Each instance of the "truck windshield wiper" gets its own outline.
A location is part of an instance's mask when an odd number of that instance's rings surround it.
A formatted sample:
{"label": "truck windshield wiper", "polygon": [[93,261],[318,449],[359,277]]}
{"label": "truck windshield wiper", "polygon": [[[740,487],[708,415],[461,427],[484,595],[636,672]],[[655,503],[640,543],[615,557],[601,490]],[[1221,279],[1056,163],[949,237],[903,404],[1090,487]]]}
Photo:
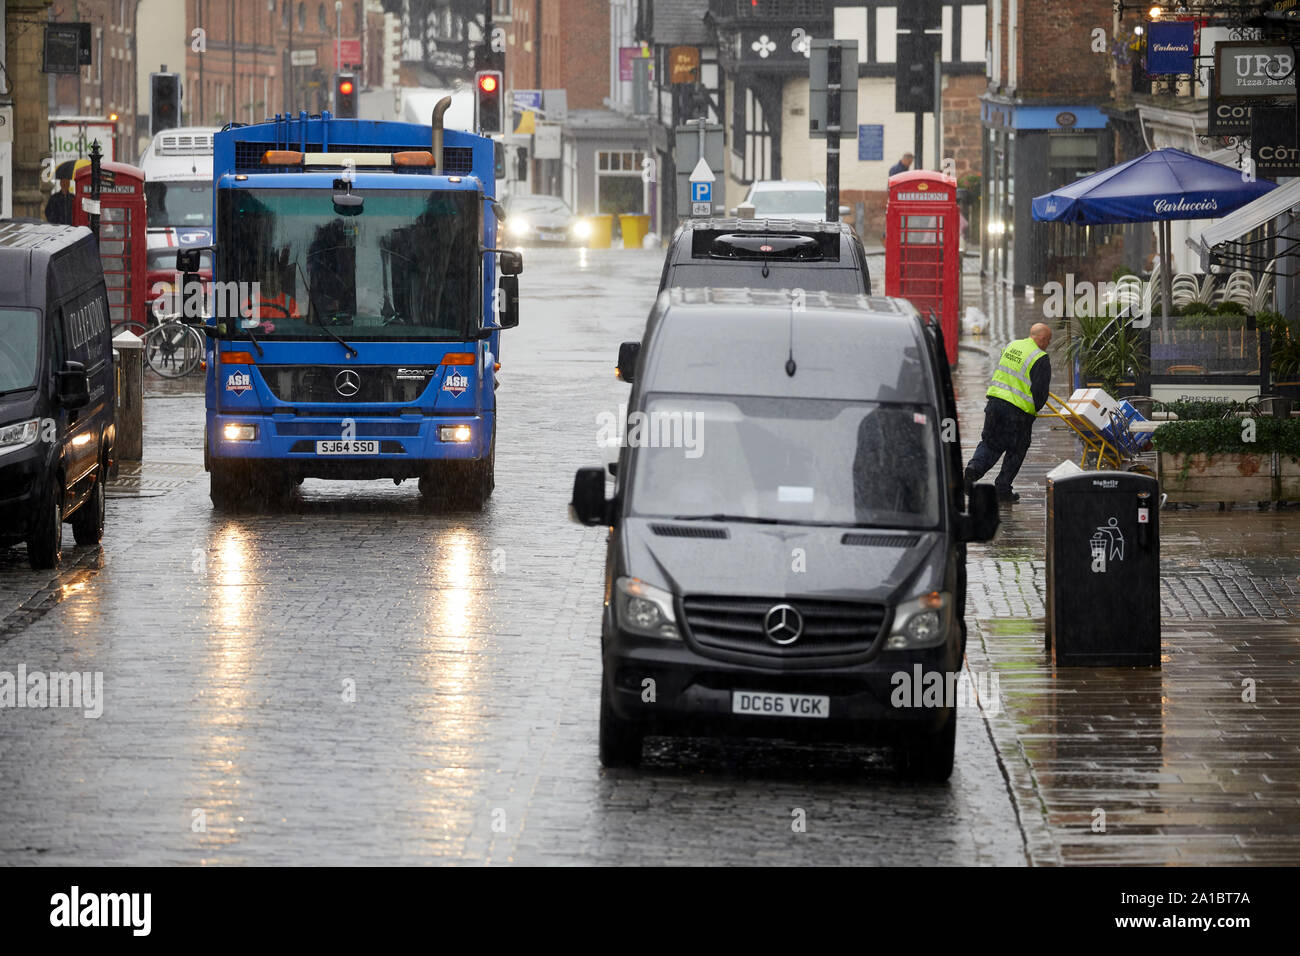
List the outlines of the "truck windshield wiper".
{"label": "truck windshield wiper", "polygon": [[252,327],[241,328],[242,330],[248,337],[256,349],[259,356],[260,357],[264,355],[263,349],[257,337],[254,333]]}
{"label": "truck windshield wiper", "polygon": [[[295,266],[302,279],[311,304],[315,310],[318,320],[323,319],[323,313],[313,295],[310,284],[300,264],[295,261]],[[360,353],[328,326],[318,321],[318,327],[325,331],[329,336],[342,345],[351,357],[356,358]]]}

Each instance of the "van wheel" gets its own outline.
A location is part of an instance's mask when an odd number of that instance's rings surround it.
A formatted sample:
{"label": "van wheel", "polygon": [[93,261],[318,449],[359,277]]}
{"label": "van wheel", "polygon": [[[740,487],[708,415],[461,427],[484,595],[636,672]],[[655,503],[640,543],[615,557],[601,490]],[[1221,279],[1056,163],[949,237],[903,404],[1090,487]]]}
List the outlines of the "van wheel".
{"label": "van wheel", "polygon": [[618,717],[610,706],[605,681],[602,674],[601,705],[599,731],[599,760],[607,768],[636,767],[641,762],[643,734],[639,726]]}
{"label": "van wheel", "polygon": [[62,516],[60,503],[61,489],[56,484],[40,501],[33,529],[27,541],[28,558],[30,567],[35,570],[44,570],[57,568],[61,559]]}
{"label": "van wheel", "polygon": [[105,525],[106,497],[105,481],[107,469],[101,461],[100,469],[90,493],[79,509],[73,515],[71,523],[76,544],[82,546],[97,545],[102,539]]}
{"label": "van wheel", "polygon": [[224,462],[215,460],[210,462],[210,498],[216,510],[236,510],[247,502],[250,490],[249,473],[240,463]]}
{"label": "van wheel", "polygon": [[897,763],[899,771],[904,778],[939,783],[948,780],[952,773],[955,753],[957,714],[956,709],[950,709],[944,727],[937,732],[912,732],[907,734],[898,742]]}

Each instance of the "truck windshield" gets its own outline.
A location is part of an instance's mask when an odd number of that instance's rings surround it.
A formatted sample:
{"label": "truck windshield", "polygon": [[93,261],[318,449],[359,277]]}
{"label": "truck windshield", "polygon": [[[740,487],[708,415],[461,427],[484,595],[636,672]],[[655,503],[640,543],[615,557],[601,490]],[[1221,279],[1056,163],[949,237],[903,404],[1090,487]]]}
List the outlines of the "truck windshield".
{"label": "truck windshield", "polygon": [[212,209],[213,187],[209,181],[145,181],[147,215],[148,228],[176,227],[210,227],[212,223]]}
{"label": "truck windshield", "polygon": [[33,387],[36,379],[40,330],[39,313],[34,310],[7,308],[0,307],[0,394]]}
{"label": "truck windshield", "polygon": [[[273,338],[328,338],[322,324],[348,340],[393,339],[463,339],[479,325],[481,252],[477,192],[384,189],[354,191],[365,200],[358,215],[342,215],[328,189],[231,189],[221,191],[218,232],[221,237],[218,277],[226,283],[259,283],[260,300],[255,315],[254,335]],[[232,331],[238,331],[243,322],[231,322]]]}
{"label": "truck windshield", "polygon": [[728,520],[842,526],[933,528],[939,526],[939,467],[937,433],[933,411],[924,406],[787,398],[666,395],[650,395],[643,412],[630,415],[625,440],[634,450],[631,508],[636,515],[690,519],[714,517]]}

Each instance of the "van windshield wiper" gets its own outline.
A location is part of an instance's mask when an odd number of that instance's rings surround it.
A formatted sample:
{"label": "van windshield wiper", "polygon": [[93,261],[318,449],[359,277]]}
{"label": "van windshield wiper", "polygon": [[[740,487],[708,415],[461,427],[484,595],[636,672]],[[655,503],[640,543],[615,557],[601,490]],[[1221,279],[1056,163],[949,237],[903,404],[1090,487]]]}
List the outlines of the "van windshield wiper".
{"label": "van windshield wiper", "polygon": [[719,513],[708,515],[680,515],[672,516],[670,520],[691,521],[712,521],[723,522],[728,521],[773,524],[782,523],[781,519],[774,518]]}

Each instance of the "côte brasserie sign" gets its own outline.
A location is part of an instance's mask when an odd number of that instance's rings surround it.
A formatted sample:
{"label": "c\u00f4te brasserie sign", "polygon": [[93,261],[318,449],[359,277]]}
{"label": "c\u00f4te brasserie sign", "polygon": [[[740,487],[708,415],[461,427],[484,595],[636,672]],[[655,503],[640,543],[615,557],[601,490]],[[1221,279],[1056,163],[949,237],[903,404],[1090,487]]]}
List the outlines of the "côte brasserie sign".
{"label": "c\u00f4te brasserie sign", "polygon": [[1296,92],[1295,53],[1289,45],[1268,44],[1252,41],[1218,43],[1215,48],[1215,78],[1217,97],[1220,101],[1243,100],[1279,96],[1294,96]]}

